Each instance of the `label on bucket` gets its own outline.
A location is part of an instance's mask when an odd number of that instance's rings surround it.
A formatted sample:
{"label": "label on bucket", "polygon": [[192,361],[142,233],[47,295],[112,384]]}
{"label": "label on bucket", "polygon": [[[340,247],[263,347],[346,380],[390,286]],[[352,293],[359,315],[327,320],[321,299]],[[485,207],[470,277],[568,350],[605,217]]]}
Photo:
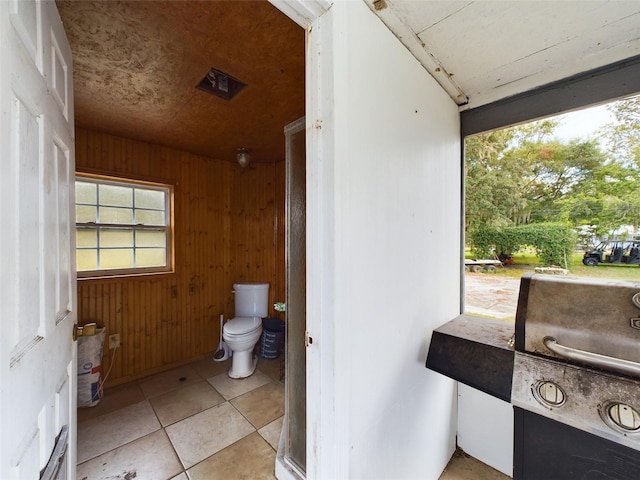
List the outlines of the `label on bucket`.
{"label": "label on bucket", "polygon": [[260,356],[265,359],[277,359],[281,352],[284,339],[284,322],[277,318],[267,318],[263,320],[263,330],[261,338],[260,351]]}

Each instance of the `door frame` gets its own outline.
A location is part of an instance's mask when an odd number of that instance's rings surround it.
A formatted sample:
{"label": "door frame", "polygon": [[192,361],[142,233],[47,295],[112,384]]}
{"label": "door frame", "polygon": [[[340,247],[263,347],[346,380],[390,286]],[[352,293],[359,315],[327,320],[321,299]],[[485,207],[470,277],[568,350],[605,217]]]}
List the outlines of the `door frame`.
{"label": "door frame", "polygon": [[[331,276],[333,260],[333,240],[325,233],[333,230],[326,224],[331,217],[328,213],[333,211],[333,200],[330,187],[334,182],[332,162],[322,162],[321,158],[332,158],[333,144],[333,82],[330,74],[333,67],[333,53],[330,47],[333,34],[333,24],[324,16],[333,3],[325,0],[269,0],[272,4],[306,31],[305,93],[306,141],[306,160],[307,222],[306,226],[307,274],[306,322],[308,335],[313,339],[313,343],[307,347],[306,376],[307,419],[306,478],[336,478],[339,470],[336,460],[336,430],[334,426],[334,328],[330,319],[334,318],[332,300],[333,281]],[[276,464],[276,477],[281,478],[300,478],[300,472],[294,472],[283,460],[283,451],[279,448]]]}

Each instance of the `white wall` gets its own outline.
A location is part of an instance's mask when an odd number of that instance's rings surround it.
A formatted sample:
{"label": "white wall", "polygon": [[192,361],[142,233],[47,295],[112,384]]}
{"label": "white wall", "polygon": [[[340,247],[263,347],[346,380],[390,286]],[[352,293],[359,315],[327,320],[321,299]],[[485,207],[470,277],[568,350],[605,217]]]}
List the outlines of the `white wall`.
{"label": "white wall", "polygon": [[460,298],[459,242],[460,236],[460,153],[459,119],[456,105],[362,1],[336,2],[313,26],[309,35],[307,120],[310,136],[308,151],[308,265],[308,330],[314,341],[308,352],[308,478],[391,479],[437,479],[455,448],[456,418],[456,383],[424,368],[431,330],[459,314]]}
{"label": "white wall", "polygon": [[458,444],[465,452],[509,476],[513,476],[513,406],[508,403],[463,384],[458,385]]}

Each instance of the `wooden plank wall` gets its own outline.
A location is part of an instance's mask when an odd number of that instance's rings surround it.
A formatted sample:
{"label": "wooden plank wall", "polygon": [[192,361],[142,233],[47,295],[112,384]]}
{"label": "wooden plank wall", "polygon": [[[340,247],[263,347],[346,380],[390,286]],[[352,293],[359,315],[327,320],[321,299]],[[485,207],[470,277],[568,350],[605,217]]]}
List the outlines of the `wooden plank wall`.
{"label": "wooden plank wall", "polygon": [[[78,128],[76,139],[76,167],[78,171],[100,172],[113,176],[162,182],[174,185],[174,228],[175,273],[107,279],[79,279],[78,284],[78,316],[80,325],[94,321],[107,328],[107,333],[121,333],[121,348],[116,350],[112,369],[106,385],[111,386],[142,377],[200,358],[212,355],[219,341],[219,315],[233,316],[232,283],[242,281],[264,281],[270,283],[270,315],[275,301],[284,301],[284,190],[285,170],[284,162],[253,164],[243,170],[235,162],[216,160],[168,148]],[[112,352],[105,348],[103,372],[109,368]]]}

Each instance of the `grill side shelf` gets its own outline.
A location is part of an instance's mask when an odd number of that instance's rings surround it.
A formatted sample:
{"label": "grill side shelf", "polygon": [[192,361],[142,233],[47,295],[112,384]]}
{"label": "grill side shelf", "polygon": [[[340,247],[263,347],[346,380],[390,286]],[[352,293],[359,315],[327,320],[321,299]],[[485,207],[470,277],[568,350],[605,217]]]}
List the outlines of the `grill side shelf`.
{"label": "grill side shelf", "polygon": [[467,315],[461,315],[433,331],[425,367],[507,402],[511,400],[511,390],[514,352],[509,342],[513,335],[513,324],[502,321]]}

